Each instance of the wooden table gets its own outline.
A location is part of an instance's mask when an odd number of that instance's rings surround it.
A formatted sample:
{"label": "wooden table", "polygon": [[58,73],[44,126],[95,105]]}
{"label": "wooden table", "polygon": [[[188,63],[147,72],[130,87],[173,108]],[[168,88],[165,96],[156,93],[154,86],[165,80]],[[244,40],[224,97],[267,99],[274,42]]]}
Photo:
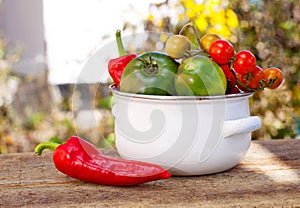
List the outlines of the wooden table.
{"label": "wooden table", "polygon": [[[99,207],[221,207],[300,207],[300,140],[273,140],[271,141],[253,141],[250,149],[241,164],[232,169],[222,173],[204,176],[190,177],[175,177],[165,180],[151,182],[134,187],[114,187],[81,182],[63,175],[54,168],[50,151],[40,157],[32,153],[23,153],[0,155],[0,207]],[[112,149],[105,149],[104,154],[115,154]]]}

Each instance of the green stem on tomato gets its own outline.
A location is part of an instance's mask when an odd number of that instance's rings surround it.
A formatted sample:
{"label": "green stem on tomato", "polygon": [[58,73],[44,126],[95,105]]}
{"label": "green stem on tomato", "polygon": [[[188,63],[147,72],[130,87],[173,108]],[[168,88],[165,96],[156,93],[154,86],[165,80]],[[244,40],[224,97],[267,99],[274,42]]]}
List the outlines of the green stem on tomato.
{"label": "green stem on tomato", "polygon": [[269,87],[273,85],[278,78],[278,77],[277,75],[275,79],[270,79],[268,84],[267,82],[266,88],[267,87]]}
{"label": "green stem on tomato", "polygon": [[[259,88],[252,88],[248,86],[238,79],[236,75],[232,69],[231,71],[233,74],[236,80],[236,82],[246,89],[248,92],[255,92],[262,91],[264,88],[260,86]],[[247,82],[251,82],[248,80],[247,78]]]}
{"label": "green stem on tomato", "polygon": [[43,150],[46,149],[54,150],[60,145],[59,143],[51,142],[45,142],[41,143],[38,145],[37,146],[35,149],[35,153],[39,155],[41,155]]}
{"label": "green stem on tomato", "polygon": [[190,22],[186,24],[181,28],[180,32],[179,30],[179,35],[182,35],[183,31],[188,27],[192,26],[193,24],[194,23]]}
{"label": "green stem on tomato", "polygon": [[196,38],[197,42],[198,45],[200,50],[202,50],[201,47],[201,43],[198,31],[196,28],[194,23],[192,22],[190,22],[188,23],[182,27],[179,33],[180,36],[187,27],[192,27],[194,33]]}
{"label": "green stem on tomato", "polygon": [[229,68],[231,73],[232,73],[236,80],[236,82],[242,86],[250,92],[262,91],[261,90],[263,89],[257,89],[251,88],[249,87],[239,80],[235,73],[233,68],[233,64],[235,60],[235,58],[232,58],[229,63]]}
{"label": "green stem on tomato", "polygon": [[194,24],[192,24],[192,28],[194,33],[196,37],[197,42],[200,50],[202,50],[201,47],[201,43],[198,31]]}
{"label": "green stem on tomato", "polygon": [[122,41],[121,34],[121,30],[117,29],[119,30],[117,30],[115,36],[116,34],[116,40],[118,48],[119,56],[122,57],[120,56],[124,56],[126,55],[124,47]]}

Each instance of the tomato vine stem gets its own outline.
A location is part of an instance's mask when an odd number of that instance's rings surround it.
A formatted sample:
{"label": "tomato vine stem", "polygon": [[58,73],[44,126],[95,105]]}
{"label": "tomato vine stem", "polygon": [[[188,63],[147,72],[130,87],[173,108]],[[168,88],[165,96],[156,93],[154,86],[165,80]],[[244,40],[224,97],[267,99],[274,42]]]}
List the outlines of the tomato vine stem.
{"label": "tomato vine stem", "polygon": [[203,50],[201,48],[201,43],[199,35],[197,28],[196,28],[194,23],[192,22],[190,22],[188,23],[182,27],[180,31],[179,30],[179,35],[181,35],[186,28],[191,27],[192,27],[192,29],[195,35],[199,49],[201,50],[199,51]]}

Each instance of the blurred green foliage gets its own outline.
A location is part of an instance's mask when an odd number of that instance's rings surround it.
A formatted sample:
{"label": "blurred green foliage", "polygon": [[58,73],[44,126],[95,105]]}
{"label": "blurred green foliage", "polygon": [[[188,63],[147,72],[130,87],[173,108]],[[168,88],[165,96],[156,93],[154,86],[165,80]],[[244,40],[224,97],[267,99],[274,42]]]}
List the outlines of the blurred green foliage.
{"label": "blurred green foliage", "polygon": [[99,145],[103,148],[111,148],[115,146],[115,134],[113,133],[109,133],[111,134],[108,134],[106,138],[105,138],[101,141],[101,145]]}
{"label": "blurred green foliage", "polygon": [[15,84],[18,83],[18,78],[11,73],[11,68],[12,64],[16,62],[17,58],[15,54],[10,53],[8,49],[8,44],[5,40],[1,38],[0,41],[0,153],[8,153],[7,145],[12,144],[12,139],[8,132],[17,128],[17,123],[14,117],[12,110],[11,105],[15,91]]}
{"label": "blurred green foliage", "polygon": [[39,127],[37,126],[44,120],[46,116],[44,112],[37,112],[32,114],[27,118],[27,119],[24,124],[24,127],[28,130],[33,130]]}

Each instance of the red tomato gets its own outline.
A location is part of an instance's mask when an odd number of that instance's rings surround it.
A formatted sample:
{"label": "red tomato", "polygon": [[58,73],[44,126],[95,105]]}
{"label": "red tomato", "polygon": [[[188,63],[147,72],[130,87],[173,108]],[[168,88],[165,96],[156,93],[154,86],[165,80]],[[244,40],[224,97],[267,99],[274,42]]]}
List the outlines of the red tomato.
{"label": "red tomato", "polygon": [[269,67],[271,68],[267,68],[264,72],[266,77],[267,83],[266,87],[270,89],[275,89],[279,87],[282,84],[283,80],[283,74],[281,70],[279,68],[275,67]]}
{"label": "red tomato", "polygon": [[232,44],[229,41],[221,39],[217,39],[219,40],[214,41],[211,45],[209,53],[211,57],[216,63],[221,64],[225,64],[229,62],[230,60],[234,55],[234,48]]}
{"label": "red tomato", "polygon": [[263,90],[266,86],[266,79],[267,81],[264,71],[258,66],[256,66],[254,70],[250,73],[243,74],[239,73],[236,73],[238,86],[241,90],[248,92],[255,91]]}
{"label": "red tomato", "polygon": [[250,51],[246,50],[242,50],[237,53],[236,56],[234,63],[234,69],[237,73],[244,74],[252,72],[256,67],[256,59],[255,57]]}
{"label": "red tomato", "polygon": [[234,89],[236,84],[236,79],[233,73],[235,73],[230,70],[230,69],[228,65],[229,64],[222,64],[224,65],[220,65],[220,66],[222,69],[226,77],[227,81],[227,87],[226,92],[227,94],[232,91],[233,87]]}
{"label": "red tomato", "polygon": [[227,90],[226,93],[227,94],[235,94],[240,93],[240,90],[236,84],[233,88]]}
{"label": "red tomato", "polygon": [[246,92],[250,91],[252,90],[248,88],[248,86],[250,82],[250,78],[252,78],[248,75],[250,74],[244,74],[236,73],[237,85],[239,89]]}

